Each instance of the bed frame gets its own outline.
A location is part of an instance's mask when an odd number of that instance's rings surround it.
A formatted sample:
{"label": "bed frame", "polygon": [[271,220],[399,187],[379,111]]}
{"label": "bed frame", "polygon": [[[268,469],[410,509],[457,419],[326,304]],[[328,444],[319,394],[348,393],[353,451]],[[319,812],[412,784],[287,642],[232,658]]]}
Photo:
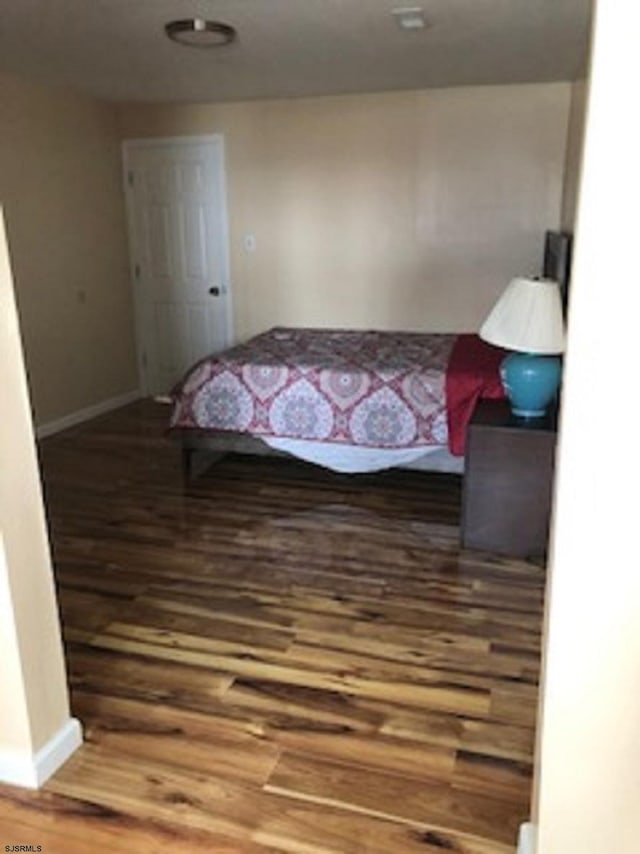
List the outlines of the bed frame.
{"label": "bed frame", "polygon": [[172,432],[172,437],[180,441],[183,477],[187,483],[202,473],[211,465],[231,453],[238,453],[250,455],[289,457],[286,453],[271,448],[258,438],[247,434],[231,431],[221,431],[217,433],[176,428]]}
{"label": "bed frame", "polygon": [[[173,436],[180,444],[183,476],[186,483],[190,482],[227,454],[236,453],[251,455],[277,457],[292,459],[292,455],[270,447],[258,437],[231,431],[222,431],[215,433],[178,428],[171,431]],[[444,449],[426,454],[413,462],[404,464],[395,467],[415,471],[441,472],[451,474],[462,474],[464,470],[464,458],[454,456]]]}

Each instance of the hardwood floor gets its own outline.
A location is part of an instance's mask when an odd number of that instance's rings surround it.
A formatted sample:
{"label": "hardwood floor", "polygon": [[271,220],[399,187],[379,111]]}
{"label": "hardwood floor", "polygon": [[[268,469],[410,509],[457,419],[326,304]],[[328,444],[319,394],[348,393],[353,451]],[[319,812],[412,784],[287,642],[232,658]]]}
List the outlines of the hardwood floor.
{"label": "hardwood floor", "polygon": [[396,472],[356,477],[333,475],[301,463],[270,458],[228,457],[184,490],[178,449],[163,435],[167,409],[144,401],[43,442],[41,453],[74,710],[85,726],[85,744],[39,793],[0,786],[0,845],[40,845],[46,854],[101,852],[336,852],[500,854],[513,853],[519,822],[528,819],[544,573],[539,566],[461,550],[458,545],[459,481],[453,476]]}

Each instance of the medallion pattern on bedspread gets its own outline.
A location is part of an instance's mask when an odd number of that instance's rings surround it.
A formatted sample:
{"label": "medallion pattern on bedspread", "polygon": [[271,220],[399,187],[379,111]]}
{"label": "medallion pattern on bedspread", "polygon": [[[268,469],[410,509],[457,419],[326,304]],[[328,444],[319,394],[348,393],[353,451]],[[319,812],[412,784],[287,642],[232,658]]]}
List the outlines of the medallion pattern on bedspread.
{"label": "medallion pattern on bedspread", "polygon": [[221,429],[246,431],[253,420],[254,408],[251,396],[238,378],[228,371],[224,371],[200,387],[194,396],[193,409],[196,420],[199,424],[206,423],[217,424]]}
{"label": "medallion pattern on bedspread", "polygon": [[377,448],[403,448],[446,444],[448,435],[445,402],[445,374],[455,335],[276,328],[224,353],[202,361],[192,368],[174,391],[173,427],[239,431],[264,436],[338,442]]}

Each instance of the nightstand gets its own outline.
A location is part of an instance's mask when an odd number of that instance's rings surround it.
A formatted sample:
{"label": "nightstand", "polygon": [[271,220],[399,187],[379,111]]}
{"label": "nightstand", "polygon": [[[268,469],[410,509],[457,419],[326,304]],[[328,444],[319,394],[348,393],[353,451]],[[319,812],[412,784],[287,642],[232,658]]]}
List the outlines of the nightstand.
{"label": "nightstand", "polygon": [[466,448],[461,529],[462,545],[467,548],[481,549],[515,557],[541,557],[546,551],[549,527],[556,435],[556,416],[526,421],[512,416],[508,401],[481,400],[477,405],[468,427]]}

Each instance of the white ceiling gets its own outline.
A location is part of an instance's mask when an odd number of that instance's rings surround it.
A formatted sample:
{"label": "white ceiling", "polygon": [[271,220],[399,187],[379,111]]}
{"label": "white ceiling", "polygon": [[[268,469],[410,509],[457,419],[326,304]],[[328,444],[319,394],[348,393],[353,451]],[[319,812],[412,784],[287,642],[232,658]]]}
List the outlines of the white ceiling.
{"label": "white ceiling", "polygon": [[[15,72],[38,79],[70,85],[104,99],[122,101],[207,101],[422,88],[454,85],[571,80],[583,75],[591,0],[386,0],[0,0],[0,70]],[[238,30],[238,42],[219,49],[189,49],[170,42],[163,33],[165,22],[195,15],[231,23]],[[395,6],[421,6],[431,26],[421,31],[401,32],[390,13]]]}

